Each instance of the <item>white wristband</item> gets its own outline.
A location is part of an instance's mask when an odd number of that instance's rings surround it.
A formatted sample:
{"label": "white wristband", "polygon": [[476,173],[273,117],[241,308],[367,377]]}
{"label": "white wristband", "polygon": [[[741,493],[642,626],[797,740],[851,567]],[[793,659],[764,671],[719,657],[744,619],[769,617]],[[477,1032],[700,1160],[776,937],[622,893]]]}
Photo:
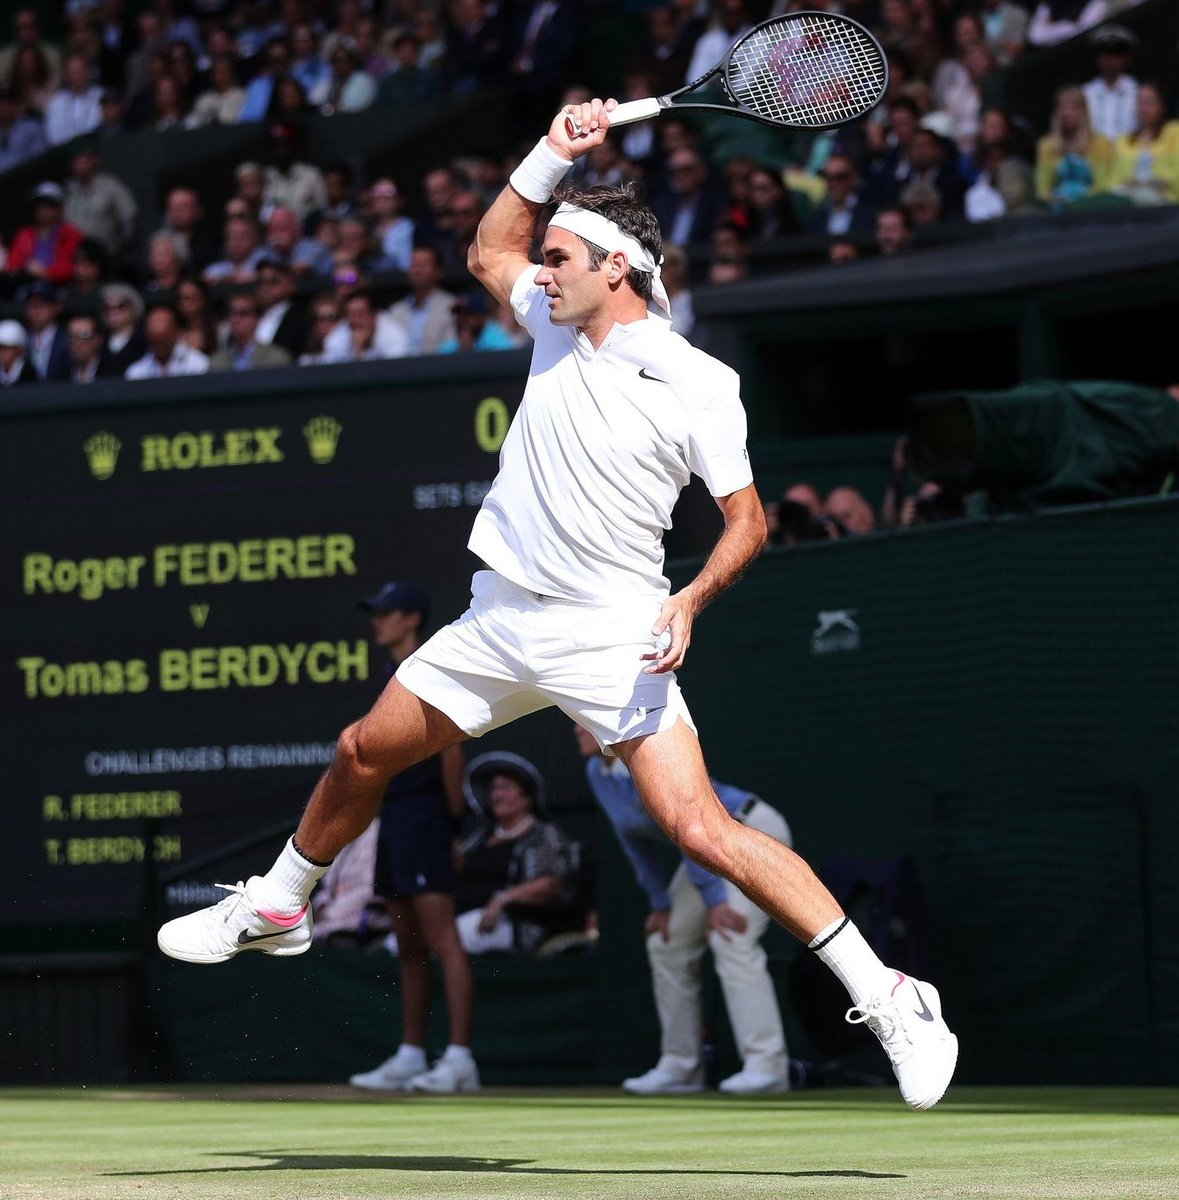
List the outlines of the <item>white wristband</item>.
{"label": "white wristband", "polygon": [[541,138],[535,146],[512,173],[509,179],[510,186],[524,198],[538,204],[548,203],[552,193],[573,164],[552,149],[545,138]]}

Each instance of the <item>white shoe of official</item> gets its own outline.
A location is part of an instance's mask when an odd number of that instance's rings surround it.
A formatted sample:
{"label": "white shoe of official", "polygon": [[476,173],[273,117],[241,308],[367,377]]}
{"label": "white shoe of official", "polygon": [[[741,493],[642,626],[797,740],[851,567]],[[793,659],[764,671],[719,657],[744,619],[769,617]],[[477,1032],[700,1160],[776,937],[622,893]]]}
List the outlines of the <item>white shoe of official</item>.
{"label": "white shoe of official", "polygon": [[625,1091],[638,1095],[664,1095],[697,1093],[704,1090],[703,1073],[699,1067],[690,1072],[677,1072],[658,1065],[642,1075],[624,1080],[622,1086]]}
{"label": "white shoe of official", "polygon": [[866,1023],[881,1042],[889,1058],[905,1101],[916,1111],[931,1108],[941,1099],[953,1076],[958,1052],[958,1042],[942,1018],[939,992],[932,985],[912,979],[899,971],[894,971],[898,981],[888,995],[872,997],[847,1011],[846,1018],[850,1023]]}
{"label": "white shoe of official", "polygon": [[480,1090],[480,1081],[475,1063],[472,1058],[459,1059],[445,1054],[428,1070],[415,1076],[410,1082],[409,1090],[433,1094],[453,1094]]}
{"label": "white shoe of official", "polygon": [[244,950],[256,950],[276,956],[290,956],[303,953],[311,946],[312,922],[309,906],[293,917],[260,911],[250,900],[250,891],[260,879],[254,876],[245,884],[215,884],[231,894],[213,905],[168,922],[159,931],[157,939],[159,947],[165,954],[183,961],[202,964],[226,961]]}
{"label": "white shoe of official", "polygon": [[719,1082],[719,1091],[732,1095],[757,1095],[783,1093],[790,1090],[789,1077],[743,1069],[737,1073]]}
{"label": "white shoe of official", "polygon": [[402,1047],[397,1052],[375,1068],[366,1072],[354,1074],[349,1078],[349,1084],[358,1088],[374,1091],[407,1091],[414,1079],[426,1073],[429,1068],[423,1055],[403,1052]]}

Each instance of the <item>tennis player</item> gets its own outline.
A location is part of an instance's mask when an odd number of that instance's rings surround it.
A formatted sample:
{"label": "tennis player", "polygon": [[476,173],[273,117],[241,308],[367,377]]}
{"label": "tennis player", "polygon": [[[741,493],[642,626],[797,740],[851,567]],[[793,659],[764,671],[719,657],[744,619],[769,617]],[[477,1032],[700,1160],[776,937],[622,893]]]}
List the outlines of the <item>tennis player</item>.
{"label": "tennis player", "polygon": [[[626,189],[601,187],[566,195],[546,229],[539,269],[528,257],[538,217],[572,163],[604,141],[614,100],[564,108],[483,218],[469,256],[470,270],[534,338],[534,353],[524,398],[503,445],[499,473],[475,520],[469,546],[489,568],[474,575],[470,609],[405,660],[368,715],[340,735],[335,759],[315,789],[298,828],[268,873],[231,888],[226,900],[163,925],[158,939],[163,952],[189,962],[221,962],[248,948],[280,956],[302,953],[310,943],[309,894],[336,854],[372,821],[389,777],[445,748],[553,704],[593,734],[606,753],[622,757],[651,814],[688,856],[735,886],[818,954],[845,984],[852,1000],[847,1019],[866,1022],[882,1041],[909,1105],[928,1109],[942,1096],[954,1071],[958,1043],[942,1019],[937,990],[883,965],[804,861],[786,846],[730,817],[711,786],[694,725],[674,676],[690,646],[695,618],[758,555],[767,534],[745,447],[746,424],[736,373],[671,332],[668,300],[660,281],[661,235],[651,211]],[[677,496],[694,471],[705,481],[723,514],[723,532],[697,577],[673,595],[663,574],[663,540]]]}

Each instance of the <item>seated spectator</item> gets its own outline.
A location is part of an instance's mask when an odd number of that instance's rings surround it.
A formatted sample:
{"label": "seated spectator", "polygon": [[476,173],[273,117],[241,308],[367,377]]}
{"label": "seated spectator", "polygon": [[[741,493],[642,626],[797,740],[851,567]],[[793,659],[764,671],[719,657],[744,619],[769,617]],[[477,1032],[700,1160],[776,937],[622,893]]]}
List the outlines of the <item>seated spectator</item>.
{"label": "seated spectator", "polygon": [[390,315],[407,337],[409,355],[435,354],[443,344],[458,339],[453,307],[457,298],[441,287],[442,269],[440,256],[434,246],[424,245],[413,248],[408,271],[411,294],[391,306]]}
{"label": "seated spectator", "polygon": [[373,221],[373,236],[379,248],[378,263],[374,269],[408,271],[413,244],[414,224],[410,218],[403,214],[401,197],[397,186],[391,178],[384,177],[377,180],[370,190],[370,199]]}
{"label": "seated spectator", "polygon": [[224,347],[212,356],[209,362],[209,372],[251,370],[290,365],[291,356],[279,346],[260,344],[255,337],[260,311],[258,299],[250,292],[240,292],[230,297],[227,308],[228,316],[228,335]]}
{"label": "seated spectator", "polygon": [[824,514],[839,525],[849,535],[856,536],[872,532],[876,527],[876,516],[871,506],[855,487],[841,486],[832,490],[828,495],[824,504]]}
{"label": "seated spectator", "polygon": [[266,224],[265,253],[266,260],[280,263],[289,271],[296,275],[312,274],[327,275],[332,272],[332,253],[324,244],[316,239],[302,236],[300,223],[293,210],[279,206],[272,210]]}
{"label": "seated spectator", "polygon": [[206,374],[209,368],[209,357],[194,349],[180,337],[181,327],[179,315],[171,305],[158,305],[149,311],[144,323],[144,332],[149,349],[145,355],[126,369],[125,378],[135,380]]}
{"label": "seated spectator", "polygon": [[[485,0],[457,0],[449,6],[444,61],[448,89],[455,96],[470,95],[502,79],[509,52],[508,38],[503,17]],[[415,32],[421,33],[420,25]]]}
{"label": "seated spectator", "polygon": [[827,251],[827,261],[834,265],[843,265],[858,260],[860,256],[860,247],[857,241],[845,237],[834,238],[829,244]]}
{"label": "seated spectator", "polygon": [[667,163],[668,184],[651,196],[650,206],[660,224],[665,244],[690,245],[708,241],[725,209],[723,193],[711,180],[707,162],[699,151],[685,147],[669,155]]}
{"label": "seated spectator", "polygon": [[1139,86],[1137,96],[1138,133],[1118,138],[1107,185],[1111,191],[1128,196],[1138,204],[1149,205],[1179,202],[1179,121],[1167,120],[1168,109],[1166,96],[1160,85],[1151,81],[1144,81]]}
{"label": "seated spectator", "polygon": [[695,323],[693,294],[690,287],[687,254],[682,247],[666,246],[660,275],[671,305],[672,330],[689,340]]}
{"label": "seated spectator", "polygon": [[642,97],[669,94],[684,85],[693,49],[704,29],[704,23],[689,6],[668,4],[647,8],[643,15],[646,25],[645,36],[632,52],[628,65],[628,74],[642,73],[648,89],[641,93]]}
{"label": "seated spectator", "polygon": [[276,82],[288,74],[291,66],[291,49],[283,37],[274,37],[266,45],[262,62],[262,68],[247,85],[239,120],[243,122],[258,122],[265,119],[269,111]]}
{"label": "seated spectator", "polygon": [[685,76],[680,85],[692,83],[710,70],[720,61],[735,42],[753,27],[748,5],[742,0],[713,0],[711,17],[707,29],[700,34],[694,45]]}
{"label": "seated spectator", "polygon": [[301,83],[292,77],[287,77],[278,81],[274,91],[272,102],[268,115],[269,119],[280,123],[298,126],[314,111],[308,101],[306,93]]}
{"label": "seated spectator", "polygon": [[531,954],[551,936],[576,926],[578,916],[574,904],[576,870],[573,846],[558,826],[540,817],[545,811],[545,784],[536,768],[526,759],[504,752],[491,752],[470,761],[463,782],[471,804],[485,815],[486,824],[462,845],[456,865],[457,883],[455,899],[460,939],[469,953],[512,950]]}
{"label": "seated spectator", "polygon": [[942,194],[933,183],[922,180],[915,180],[906,185],[900,196],[900,206],[907,214],[911,227],[916,231],[936,226],[942,219],[944,211]]}
{"label": "seated spectator", "polygon": [[59,51],[42,37],[39,13],[35,8],[23,7],[13,11],[14,41],[6,45],[0,52],[0,78],[6,78],[19,63],[23,52],[34,51],[43,65],[45,82],[49,88],[55,87],[61,75],[61,57]]}
{"label": "seated spectator", "polygon": [[440,355],[478,351],[510,350],[518,347],[521,343],[501,322],[494,319],[493,303],[483,291],[475,291],[456,300],[451,306],[456,328],[455,336],[441,343],[436,350]]}
{"label": "seated spectator", "polygon": [[309,319],[306,304],[297,299],[294,274],[289,267],[268,256],[259,266],[256,288],[261,310],[255,338],[261,345],[281,347],[295,362],[303,352],[309,333]]}
{"label": "seated spectator", "polygon": [[825,233],[833,237],[843,237],[849,234],[870,231],[874,228],[876,210],[862,198],[859,174],[853,161],[844,155],[833,154],[827,161],[821,173],[827,187],[826,195],[812,210],[807,227],[809,231]]}
{"label": "seated spectator", "polygon": [[98,311],[100,290],[109,280],[109,260],[102,246],[92,239],[84,239],[80,244],[75,256],[75,271],[72,283],[63,295],[63,304],[67,311]]}
{"label": "seated spectator", "polygon": [[228,218],[224,227],[224,257],[206,268],[202,276],[207,283],[249,284],[254,282],[258,266],[265,256],[257,223],[245,217],[237,216]]}
{"label": "seated spectator", "polygon": [[208,87],[196,99],[187,121],[189,127],[195,128],[213,125],[232,125],[238,123],[245,101],[245,91],[238,83],[233,59],[225,55],[219,55],[211,60],[208,71]]}
{"label": "seated spectator", "polygon": [[37,372],[27,358],[27,333],[21,324],[13,319],[0,320],[0,387],[23,386],[40,382]]}
{"label": "seated spectator", "polygon": [[175,303],[181,326],[181,338],[191,347],[210,357],[218,351],[220,341],[218,325],[207,285],[198,278],[185,275],[178,283],[175,290]]}
{"label": "seated spectator", "polygon": [[60,324],[61,306],[56,286],[44,279],[27,284],[17,295],[22,304],[24,324],[29,334],[27,355],[41,380],[60,381],[68,378],[70,362],[65,328]]}
{"label": "seated spectator", "polygon": [[322,170],[326,203],[310,215],[305,223],[308,234],[314,236],[317,230],[318,222],[325,217],[339,220],[356,213],[358,209],[353,196],[353,171],[345,163],[331,163]]}
{"label": "seated spectator", "polygon": [[65,59],[63,85],[50,97],[45,110],[45,134],[50,145],[60,145],[95,129],[101,121],[100,106],[101,90],[94,81],[89,62],[81,54],[71,54]]}
{"label": "seated spectator", "polygon": [[248,161],[239,164],[235,169],[235,193],[232,200],[240,202],[246,208],[244,212],[231,212],[227,203],[225,214],[227,219],[232,216],[245,215],[256,221],[264,219],[264,199],[266,187],[266,177],[263,168],[256,162]]}
{"label": "seated spectator", "polygon": [[43,182],[34,189],[30,196],[33,223],[17,230],[9,252],[6,269],[10,274],[46,280],[59,284],[71,282],[73,275],[75,254],[84,236],[80,230],[63,220],[64,194],[61,186],[52,182]]}
{"label": "seated spectator", "polygon": [[34,157],[43,152],[47,144],[42,119],[23,112],[13,88],[3,83],[0,87],[0,172],[4,172],[26,160]]}
{"label": "seated spectator", "polygon": [[1036,164],[1036,196],[1057,210],[1106,188],[1115,150],[1109,140],[1092,132],[1084,93],[1076,86],[1066,86],[1057,91],[1049,132],[1038,142]]}
{"label": "seated spectator", "polygon": [[963,152],[968,153],[972,150],[978,130],[982,104],[979,82],[967,64],[967,56],[971,50],[986,46],[985,32],[981,16],[974,13],[962,13],[954,22],[954,55],[941,60],[933,77],[932,90],[934,107],[949,118],[950,126],[949,135]]}
{"label": "seated spectator", "polygon": [[99,370],[101,375],[123,377],[130,366],[147,352],[147,342],[140,325],[144,311],[143,301],[135,289],[123,283],[111,283],[102,288],[100,313],[106,330],[106,350]]}
{"label": "seated spectator", "polygon": [[724,286],[742,281],[749,276],[749,252],[748,243],[741,230],[732,224],[723,224],[715,230],[711,240],[712,252],[708,275],[708,282],[715,286]]}
{"label": "seated spectator", "polygon": [[160,231],[172,234],[183,246],[186,269],[199,272],[217,258],[219,248],[215,239],[205,227],[205,211],[197,191],[187,187],[178,187],[170,190],[165,201],[165,219]]}
{"label": "seated spectator", "polygon": [[1026,43],[1030,15],[1026,9],[1012,0],[981,0],[980,16],[982,20],[987,44],[1000,68],[1006,67],[1024,52]]}
{"label": "seated spectator", "polygon": [[1107,24],[1095,30],[1088,39],[1096,49],[1098,75],[1082,86],[1093,132],[1114,142],[1120,137],[1133,135],[1139,127],[1138,96],[1138,81],[1129,73],[1138,40],[1133,32],[1121,25]]}
{"label": "seated spectator", "polygon": [[386,311],[379,311],[371,293],[363,289],[351,292],[343,303],[343,322],[325,338],[325,362],[351,362],[381,360],[400,357],[408,354],[408,337]]}
{"label": "seated spectator", "polygon": [[380,31],[376,21],[370,16],[362,16],[356,23],[353,38],[360,66],[368,74],[379,84],[394,68],[394,64],[382,48],[379,39]]}
{"label": "seated spectator", "polygon": [[315,28],[310,22],[302,21],[294,27],[291,33],[291,49],[294,57],[290,67],[290,77],[302,86],[307,103],[316,108],[322,104],[330,86],[331,68],[327,62],[319,53],[319,39]]}
{"label": "seated spectator", "polygon": [[64,214],[65,220],[80,229],[87,237],[97,241],[112,259],[119,260],[134,236],[138,207],[129,189],[115,176],[99,169],[100,161],[97,141],[89,139],[75,147],[71,162],[71,173],[66,182]]}
{"label": "seated spectator", "polygon": [[169,73],[177,84],[182,98],[182,106],[186,114],[190,114],[198,96],[203,89],[203,82],[193,47],[186,42],[173,39],[168,44]]}
{"label": "seated spectator", "polygon": [[336,328],[340,320],[341,310],[339,302],[332,293],[323,293],[315,298],[311,306],[311,321],[304,352],[298,356],[299,366],[315,365],[328,361],[325,348],[328,335]]}
{"label": "seated spectator", "polygon": [[266,169],[261,211],[265,217],[275,208],[281,206],[292,210],[301,223],[313,212],[322,208],[328,203],[323,176],[317,167],[299,159],[302,137],[301,132],[294,124],[278,123],[271,127],[270,133],[275,155],[275,164]]}
{"label": "seated spectator", "polygon": [[100,122],[93,132],[99,138],[127,132],[129,129],[126,104],[121,94],[112,88],[105,88],[100,98]]}
{"label": "seated spectator", "polygon": [[186,127],[189,114],[189,108],[183,91],[177,80],[171,74],[163,74],[151,84],[151,103],[146,113],[142,128],[159,133],[178,131]]}
{"label": "seated spectator", "polygon": [[788,236],[802,232],[802,226],[798,218],[791,195],[776,170],[760,165],[754,165],[748,176],[748,211],[751,221],[750,237],[757,242]]}
{"label": "seated spectator", "polygon": [[1035,197],[1035,179],[1032,167],[1021,159],[1011,158],[1001,165],[995,174],[995,186],[1003,200],[1006,217],[1015,218],[1033,215],[1044,210]]}
{"label": "seated spectator", "polygon": [[12,88],[21,111],[37,118],[43,118],[56,88],[56,76],[51,70],[49,62],[40,46],[24,45],[17,50],[10,72],[0,78]]}
{"label": "seated spectator", "polygon": [[380,82],[374,104],[379,107],[394,108],[433,102],[444,92],[443,80],[438,71],[423,64],[421,43],[414,31],[406,30],[396,36],[392,44],[394,67]]}
{"label": "seated spectator", "polygon": [[162,231],[153,235],[149,244],[147,262],[148,274],[143,286],[146,293],[172,293],[178,285],[185,269],[184,245],[176,235]]}
{"label": "seated spectator", "polygon": [[913,238],[911,220],[906,210],[898,206],[891,206],[879,211],[876,218],[875,236],[876,248],[881,256],[890,257],[905,254],[911,251]]}
{"label": "seated spectator", "polygon": [[911,169],[910,162],[911,148],[922,117],[921,107],[909,96],[901,94],[888,104],[886,127],[870,122],[868,128],[873,149],[864,171],[863,196],[865,202],[875,207],[895,203],[901,189],[908,180]]}
{"label": "seated spectator", "polygon": [[366,221],[361,216],[352,216],[338,222],[338,240],[333,256],[333,269],[351,268],[360,274],[367,274],[384,268],[383,260],[375,251],[372,234]]}
{"label": "seated spectator", "polygon": [[1033,11],[1028,33],[1028,43],[1038,47],[1055,45],[1075,37],[1105,20],[1109,12],[1109,0],[1040,0]]}
{"label": "seated spectator", "polygon": [[72,316],[67,322],[67,343],[70,360],[68,380],[78,383],[90,383],[96,379],[103,352],[103,336],[95,314],[85,313]]}
{"label": "seated spectator", "polygon": [[935,129],[923,126],[914,133],[910,152],[906,188],[916,182],[929,184],[936,189],[941,200],[941,215],[944,220],[959,219],[963,214],[963,201],[965,188],[959,168],[957,150]]}
{"label": "seated spectator", "polygon": [[373,103],[377,94],[377,84],[373,77],[361,68],[359,56],[354,43],[339,41],[331,54],[330,61],[332,75],[324,99],[318,110],[327,117],[339,112],[345,113],[362,111]]}

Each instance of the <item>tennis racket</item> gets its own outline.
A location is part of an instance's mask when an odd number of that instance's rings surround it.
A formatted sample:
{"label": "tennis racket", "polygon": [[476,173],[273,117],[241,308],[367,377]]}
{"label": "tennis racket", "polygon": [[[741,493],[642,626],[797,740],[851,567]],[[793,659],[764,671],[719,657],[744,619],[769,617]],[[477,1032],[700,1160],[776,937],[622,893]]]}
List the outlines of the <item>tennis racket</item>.
{"label": "tennis racket", "polygon": [[[888,82],[888,65],[883,49],[867,29],[854,20],[833,13],[807,12],[772,18],[755,26],[731,47],[723,60],[710,71],[682,89],[663,96],[624,102],[607,114],[612,126],[644,120],[669,109],[704,109],[727,112],[772,126],[802,129],[824,129],[854,121],[868,113],[883,98]],[[692,101],[690,96],[718,75],[728,104]],[[570,137],[580,134],[579,122],[571,115],[566,122]]]}

